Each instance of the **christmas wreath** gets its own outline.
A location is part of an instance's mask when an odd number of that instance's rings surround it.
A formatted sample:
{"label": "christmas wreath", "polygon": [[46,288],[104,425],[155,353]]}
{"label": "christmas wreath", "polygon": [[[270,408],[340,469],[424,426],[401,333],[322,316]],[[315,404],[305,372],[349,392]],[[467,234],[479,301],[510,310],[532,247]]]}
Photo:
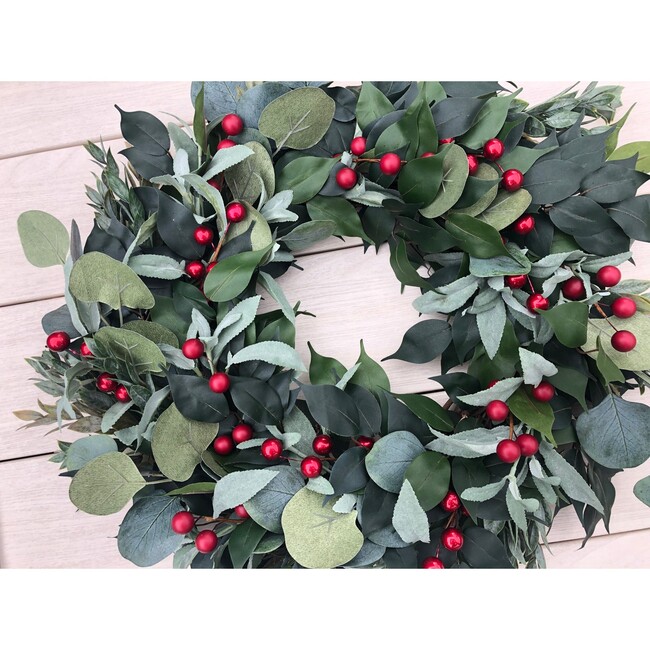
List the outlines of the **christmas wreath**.
{"label": "christmas wreath", "polygon": [[[545,536],[559,508],[573,506],[589,539],[599,521],[608,522],[614,499],[613,474],[650,458],[650,407],[623,399],[626,392],[648,386],[650,361],[649,281],[622,280],[618,266],[631,259],[630,240],[650,241],[650,198],[635,194],[648,177],[647,159],[637,156],[647,142],[615,148],[627,115],[614,124],[622,88],[591,85],[581,94],[571,88],[536,107],[524,102],[519,89],[492,82],[396,82],[336,88],[327,82],[193,83],[194,124],[175,119],[166,126],[150,113],[120,111],[127,166],[122,173],[110,150],[89,142],[86,148],[101,170],[87,194],[95,214],[93,229],[83,246],[75,222],[70,229],[40,210],[22,213],[17,224],[27,260],[39,267],[63,265],[66,304],[42,317],[47,349],[28,361],[40,378],[36,384],[57,401],[25,426],[52,424],[92,435],[61,443],[53,459],[71,479],[69,497],[77,508],[97,516],[118,512],[132,501],[116,536],[119,553],[138,566],[154,565],[172,553],[174,566],[199,568],[346,567],[502,568],[544,566]],[[332,235],[361,238],[367,247],[389,246],[391,267],[401,283],[422,289],[413,306],[425,317],[407,331],[392,357],[418,365],[440,358],[442,374],[433,378],[445,405],[421,394],[395,394],[382,367],[363,350],[352,368],[313,350],[308,369],[294,348],[300,305],[290,305],[277,279],[296,262],[294,253]],[[641,501],[649,502],[649,478],[634,488]]]}

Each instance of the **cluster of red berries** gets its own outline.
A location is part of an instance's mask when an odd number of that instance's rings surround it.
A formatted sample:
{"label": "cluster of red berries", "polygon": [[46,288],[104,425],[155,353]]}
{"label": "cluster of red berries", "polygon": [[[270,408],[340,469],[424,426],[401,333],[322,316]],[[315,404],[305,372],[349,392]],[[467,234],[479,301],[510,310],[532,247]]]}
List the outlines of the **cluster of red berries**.
{"label": "cluster of red berries", "polygon": [[[222,130],[226,136],[237,136],[244,130],[244,123],[240,116],[231,113],[227,115],[222,119],[221,126]],[[217,146],[217,151],[235,146],[237,143],[229,137],[226,137],[219,142]]]}
{"label": "cluster of red berries", "polygon": [[[524,176],[521,171],[514,169],[502,170],[501,187],[509,192],[514,192],[518,190],[523,186]],[[485,143],[483,147],[483,157],[491,162],[495,162],[501,158],[505,152],[505,146],[503,142],[496,138],[492,138]],[[471,176],[476,173],[479,163],[478,155],[468,154],[468,162]],[[529,231],[534,227],[534,218]]]}
{"label": "cluster of red berries", "polygon": [[502,462],[507,463],[515,463],[521,456],[528,457],[535,455],[539,448],[539,442],[532,434],[521,434],[515,440],[507,439],[502,440],[498,443],[496,451],[497,455]]}
{"label": "cluster of red berries", "polygon": [[[501,400],[491,400],[486,407],[486,416],[494,423],[501,423],[507,418],[510,412],[508,405]],[[536,401],[545,403],[551,401],[555,395],[555,388],[548,381],[541,381],[537,386],[532,389],[532,396]]]}

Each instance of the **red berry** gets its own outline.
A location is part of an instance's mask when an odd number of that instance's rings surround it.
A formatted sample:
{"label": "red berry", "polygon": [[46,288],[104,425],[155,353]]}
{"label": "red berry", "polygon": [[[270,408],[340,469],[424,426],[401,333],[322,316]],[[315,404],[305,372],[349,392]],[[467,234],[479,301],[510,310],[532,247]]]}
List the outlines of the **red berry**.
{"label": "red berry", "polygon": [[455,142],[454,138],[443,138],[445,139],[440,139],[438,142],[441,146],[446,144],[450,144]]}
{"label": "red berry", "polygon": [[235,223],[241,222],[245,219],[247,215],[247,211],[245,206],[240,202],[235,201],[230,203],[226,207],[226,217],[228,222]]}
{"label": "red berry", "polygon": [[545,310],[549,309],[549,300],[542,295],[538,293],[534,293],[528,297],[526,304],[529,310],[534,314],[536,314],[536,309]]}
{"label": "red berry", "polygon": [[211,243],[213,239],[214,234],[212,230],[206,226],[201,225],[197,227],[194,231],[194,238],[196,242],[200,245],[207,245]]}
{"label": "red berry", "polygon": [[226,138],[226,139],[221,140],[217,146],[217,150],[219,150],[236,146],[236,142],[230,139]]}
{"label": "red berry", "polygon": [[563,283],[561,291],[565,298],[569,300],[581,300],[587,295],[583,281],[579,278],[574,276],[570,278],[565,282]]}
{"label": "red berry", "polygon": [[486,159],[491,161],[495,161],[502,157],[504,153],[505,149],[503,142],[496,138],[494,138],[487,141],[484,145],[483,150],[483,154]]}
{"label": "red berry", "polygon": [[216,454],[224,456],[231,454],[234,450],[235,446],[232,437],[228,435],[224,435],[216,437],[213,443],[213,448]]}
{"label": "red berry", "polygon": [[351,141],[350,148],[351,153],[357,156],[360,156],[364,154],[366,150],[366,139],[363,137],[356,137]]}
{"label": "red berry", "polygon": [[458,495],[454,491],[449,491],[445,496],[441,502],[440,505],[442,509],[448,512],[452,512],[457,510],[461,507],[461,503]]}
{"label": "red berry", "polygon": [[308,456],[302,460],[300,468],[303,475],[307,478],[315,478],[321,475],[322,469],[322,461],[318,458],[314,456]]}
{"label": "red berry", "polygon": [[486,409],[486,414],[490,420],[496,423],[501,422],[506,419],[510,412],[508,405],[504,402],[500,400],[492,400],[487,404]]}
{"label": "red berry", "polygon": [[209,185],[219,191],[222,189],[222,182],[215,177],[214,177],[207,181]]}
{"label": "red berry", "polygon": [[504,172],[502,178],[501,185],[506,191],[510,192],[514,192],[518,190],[522,187],[524,179],[523,174],[519,170],[515,169],[509,169]]}
{"label": "red berry", "polygon": [[279,457],[282,452],[283,448],[282,443],[278,440],[274,438],[270,438],[265,440],[261,447],[261,452],[262,456],[268,460],[273,460]]}
{"label": "red berry", "polygon": [[187,358],[192,359],[197,359],[201,357],[204,353],[205,349],[203,343],[197,338],[189,339],[184,342],[182,348],[183,355]]}
{"label": "red berry", "polygon": [[61,352],[68,348],[70,341],[70,337],[67,333],[62,331],[57,331],[59,332],[54,332],[49,335],[46,340],[46,344],[49,349],[56,352]]}
{"label": "red berry", "polygon": [[514,440],[504,439],[499,442],[496,449],[497,455],[502,462],[507,463],[513,463],[519,459],[521,455],[521,450],[518,444]]}
{"label": "red berry", "polygon": [[491,388],[498,383],[499,380],[497,379],[493,379],[492,381],[491,379],[487,386],[487,389]]}
{"label": "red berry", "polygon": [[189,511],[180,511],[173,516],[171,522],[171,527],[174,533],[185,535],[190,532],[194,527],[195,522],[194,517]]}
{"label": "red berry", "polygon": [[427,158],[435,156],[436,155],[432,152],[425,152],[419,157],[422,158]]}
{"label": "red berry", "polygon": [[520,289],[526,284],[527,280],[527,275],[515,275],[513,276],[506,276],[504,280],[505,284],[510,288],[514,290],[515,289]]}
{"label": "red berry", "polygon": [[532,456],[536,454],[539,448],[539,443],[533,435],[529,434],[522,434],[517,437],[516,442],[519,447],[522,456],[527,457]]}
{"label": "red berry", "polygon": [[620,352],[629,352],[635,348],[637,341],[635,336],[632,332],[625,330],[618,330],[611,338],[611,344],[614,349]]}
{"label": "red berry", "polygon": [[217,261],[213,261],[208,264],[206,268],[206,274],[210,272],[217,264]]}
{"label": "red berry", "polygon": [[457,528],[449,528],[444,530],[441,536],[441,542],[446,549],[453,552],[461,549],[464,542],[464,537],[461,531]]}
{"label": "red berry", "polygon": [[197,260],[193,261],[188,261],[185,266],[185,271],[190,278],[195,280],[199,280],[203,278],[206,271],[203,262]]}
{"label": "red berry", "polygon": [[202,530],[197,536],[195,540],[195,545],[198,551],[204,554],[211,553],[218,546],[218,536],[211,530]]}
{"label": "red berry", "polygon": [[209,387],[213,392],[218,393],[223,393],[229,389],[230,385],[230,380],[227,374],[223,372],[217,372],[210,377],[209,382]]}
{"label": "red berry", "polygon": [[331,451],[333,443],[332,438],[328,435],[323,434],[315,437],[312,444],[312,447],[315,453],[319,455],[328,455]]}
{"label": "red berry", "polygon": [[472,176],[477,172],[479,165],[479,160],[476,155],[471,154],[467,154],[467,158],[469,171],[469,175]]}
{"label": "red berry", "polygon": [[232,435],[233,440],[237,444],[250,440],[253,436],[254,432],[253,428],[249,425],[244,423],[240,423],[233,428]]}
{"label": "red berry", "polygon": [[238,517],[242,519],[246,519],[250,517],[250,516],[246,509],[243,505],[239,505],[234,508],[234,512]]}
{"label": "red berry", "polygon": [[637,309],[636,303],[633,299],[625,297],[619,297],[611,304],[612,313],[617,317],[623,319],[630,318],[636,313]]}
{"label": "red berry", "polygon": [[532,394],[535,400],[542,402],[548,402],[552,400],[555,395],[555,389],[552,384],[546,381],[541,381],[537,386],[532,389]]}
{"label": "red berry", "polygon": [[93,354],[89,347],[84,340],[81,344],[80,348],[80,352],[82,356],[88,357],[92,357],[94,355]]}
{"label": "red berry", "polygon": [[114,393],[115,397],[118,402],[125,403],[131,401],[129,393],[126,387],[122,385],[118,385]]}
{"label": "red berry", "polygon": [[436,557],[431,556],[426,558],[422,562],[421,567],[425,569],[443,569],[445,568],[443,563],[440,559]]}
{"label": "red berry", "polygon": [[518,235],[525,236],[533,230],[535,226],[535,220],[533,216],[529,214],[525,214],[516,221],[513,225],[513,229]]}
{"label": "red berry", "polygon": [[223,132],[227,135],[231,136],[235,136],[241,133],[244,127],[241,117],[236,114],[232,113],[226,115],[223,119],[221,125]]}
{"label": "red berry", "polygon": [[356,442],[357,445],[367,450],[371,450],[375,442],[373,438],[366,436],[362,435],[357,437]]}
{"label": "red berry", "polygon": [[401,159],[397,154],[393,153],[385,153],[381,158],[379,164],[381,172],[386,175],[394,175],[398,173],[401,167]]}
{"label": "red berry", "polygon": [[597,272],[596,277],[597,283],[602,287],[611,287],[616,285],[621,279],[621,272],[617,267],[609,265],[603,267]]}
{"label": "red berry", "polygon": [[101,392],[110,393],[116,390],[118,385],[114,378],[114,375],[104,372],[99,375],[96,381],[96,386]]}
{"label": "red berry", "polygon": [[336,181],[339,186],[340,187],[345,190],[348,190],[354,187],[357,183],[358,177],[357,172],[352,169],[348,167],[341,167],[336,174]]}

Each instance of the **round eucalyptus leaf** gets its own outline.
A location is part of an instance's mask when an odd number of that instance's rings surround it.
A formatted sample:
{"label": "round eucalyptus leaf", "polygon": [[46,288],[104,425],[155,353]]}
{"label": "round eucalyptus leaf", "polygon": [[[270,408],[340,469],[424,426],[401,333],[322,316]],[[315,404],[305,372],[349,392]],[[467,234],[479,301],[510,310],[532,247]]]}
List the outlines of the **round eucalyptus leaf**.
{"label": "round eucalyptus leaf", "polygon": [[151,341],[157,345],[162,344],[166,344],[176,348],[180,346],[177,336],[167,328],[160,324],[152,321],[134,320],[124,323],[123,329],[137,333]]}
{"label": "round eucalyptus leaf", "polygon": [[492,226],[498,230],[502,230],[511,224],[524,214],[531,202],[531,196],[524,188],[512,193],[505,190],[499,190],[493,202],[479,215],[479,219]]}
{"label": "round eucalyptus leaf", "polygon": [[264,146],[258,142],[250,141],[245,146],[255,152],[237,164],[225,170],[225,178],[235,200],[253,203],[257,200],[264,189],[267,197],[271,197],[275,192],[275,173],[272,161]]}
{"label": "round eucalyptus leaf", "polygon": [[160,349],[155,343],[139,333],[125,328],[103,327],[94,335],[94,343],[110,356],[123,362],[138,374],[150,373],[159,373],[165,368],[166,364],[165,358]]}
{"label": "round eucalyptus leaf", "polygon": [[460,208],[455,205],[455,210],[467,215],[476,217],[489,207],[497,195],[498,191],[498,185],[495,181],[499,180],[499,173],[494,168],[487,164],[480,164],[474,176],[468,178],[465,190],[469,187],[471,179],[475,179],[479,181],[488,181],[487,187],[481,190],[480,198],[476,200],[467,207]]}
{"label": "round eucalyptus leaf", "polygon": [[284,509],[282,516],[282,527],[288,552],[301,566],[308,568],[331,568],[345,564],[354,558],[363,546],[364,537],[356,524],[356,511],[346,514],[336,513],[332,508],[332,503],[323,504],[324,497],[306,488],[303,488],[293,496]]}
{"label": "round eucalyptus leaf", "polygon": [[266,249],[272,244],[273,240],[271,230],[267,221],[249,202],[245,202],[247,213],[246,218],[240,222],[232,223],[229,228],[227,242],[232,241],[234,238],[244,234],[251,228],[250,235],[250,242],[251,246],[250,250],[255,251]]}
{"label": "round eucalyptus leaf", "polygon": [[17,222],[18,232],[25,256],[30,263],[36,267],[43,268],[65,263],[68,254],[69,244],[69,235],[64,225],[58,219],[47,213],[36,209],[22,213],[19,217]]}
{"label": "round eucalyptus leaf", "polygon": [[436,218],[451,209],[461,197],[468,177],[469,171],[466,154],[462,148],[452,143],[442,162],[442,179],[441,186],[434,201],[419,211],[426,218]]}
{"label": "round eucalyptus leaf", "polygon": [[604,351],[617,367],[624,370],[642,371],[650,368],[650,319],[642,313],[637,312],[633,317],[625,319],[620,319],[614,316],[609,316],[609,320],[618,330],[628,330],[635,335],[637,342],[636,346],[632,352],[619,352],[612,347],[611,342],[612,328],[605,319],[589,319],[587,325],[587,340],[583,347],[588,350],[595,350],[587,353],[595,359],[597,355],[596,339],[600,336],[600,341]]}

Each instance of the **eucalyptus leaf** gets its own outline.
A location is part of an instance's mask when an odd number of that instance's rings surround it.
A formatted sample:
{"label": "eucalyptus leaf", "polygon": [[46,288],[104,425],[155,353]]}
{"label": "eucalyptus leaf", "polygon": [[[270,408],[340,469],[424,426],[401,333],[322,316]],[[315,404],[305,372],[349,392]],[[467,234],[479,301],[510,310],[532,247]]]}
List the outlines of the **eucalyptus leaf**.
{"label": "eucalyptus leaf", "polygon": [[213,508],[214,516],[218,517],[223,511],[234,507],[250,500],[272,481],[279,474],[278,470],[270,469],[258,469],[232,472],[221,478],[216,485],[213,498]]}
{"label": "eucalyptus leaf", "polygon": [[392,520],[393,525],[398,534],[405,542],[412,543],[419,541],[426,542],[430,542],[429,527],[429,523],[425,512],[420,504],[411,484],[408,479],[405,479],[399,494],[395,507]]}
{"label": "eucalyptus leaf", "polygon": [[18,232],[25,257],[33,265],[40,268],[44,268],[65,263],[68,254],[69,244],[69,235],[64,225],[57,219],[48,213],[37,210],[24,212],[19,216],[17,222]]}

